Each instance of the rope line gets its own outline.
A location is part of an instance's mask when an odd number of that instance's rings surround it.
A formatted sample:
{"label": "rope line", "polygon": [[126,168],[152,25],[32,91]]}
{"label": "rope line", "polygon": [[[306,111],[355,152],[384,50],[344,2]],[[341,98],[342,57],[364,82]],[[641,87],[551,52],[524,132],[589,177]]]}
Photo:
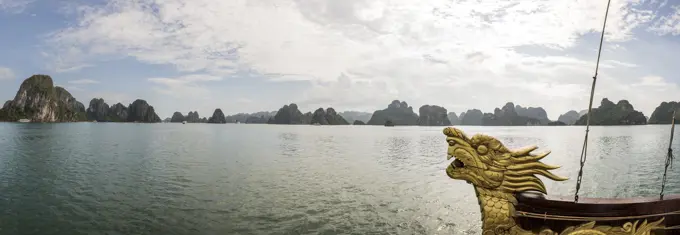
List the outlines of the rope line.
{"label": "rope line", "polygon": [[587,156],[587,144],[590,124],[592,107],[593,100],[594,96],[594,92],[597,79],[602,48],[606,25],[609,8],[611,0],[609,0],[607,6],[604,19],[598,53],[596,65],[595,72],[592,83],[587,116],[586,124],[586,128],[584,142],[581,154],[580,163],[580,169],[578,174],[575,194],[574,201],[578,202],[579,197],[578,195],[582,181],[583,169]]}
{"label": "rope line", "polygon": [[666,227],[663,229],[667,230],[680,229],[680,225],[677,225],[675,226]]}
{"label": "rope line", "polygon": [[662,183],[660,195],[660,199],[663,200],[664,195],[664,191],[667,178],[667,172],[669,167],[672,167],[672,162],[674,157],[673,154],[672,149],[672,145],[674,134],[675,116],[676,112],[674,109],[672,120],[672,125],[671,129],[670,138],[667,156],[666,159]]}
{"label": "rope line", "polygon": [[519,211],[515,213],[515,217],[524,217],[540,219],[560,220],[575,221],[611,221],[631,219],[636,219],[654,217],[659,217],[671,215],[680,215],[680,210],[676,211],[662,213],[645,215],[627,216],[614,216],[610,217],[602,216],[589,217],[577,216],[571,216],[551,215]]}

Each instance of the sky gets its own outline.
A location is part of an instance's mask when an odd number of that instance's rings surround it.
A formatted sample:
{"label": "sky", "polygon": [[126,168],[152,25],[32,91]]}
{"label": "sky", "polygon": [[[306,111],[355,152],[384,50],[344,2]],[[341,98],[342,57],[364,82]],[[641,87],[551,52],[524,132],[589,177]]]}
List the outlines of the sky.
{"label": "sky", "polygon": [[[525,107],[542,106],[553,120],[567,111],[587,109],[607,1],[597,0],[290,0],[0,0],[0,100],[12,99],[22,81],[34,74],[49,74],[57,85],[64,87],[87,106],[92,98],[103,98],[110,105],[120,102],[127,105],[136,99],[146,99],[163,119],[175,112],[198,111],[201,116],[210,116],[215,108],[221,108],[226,114],[276,110],[285,104],[296,103],[303,112],[329,107],[342,111],[350,110],[371,112],[384,108],[394,99],[405,101],[417,111],[422,104],[438,105],[458,113],[474,108],[489,112],[509,101]],[[680,2],[665,0],[611,0],[594,101],[595,108],[603,97],[615,101],[626,98],[637,109],[649,116],[662,101],[680,101],[677,58],[680,54]]]}

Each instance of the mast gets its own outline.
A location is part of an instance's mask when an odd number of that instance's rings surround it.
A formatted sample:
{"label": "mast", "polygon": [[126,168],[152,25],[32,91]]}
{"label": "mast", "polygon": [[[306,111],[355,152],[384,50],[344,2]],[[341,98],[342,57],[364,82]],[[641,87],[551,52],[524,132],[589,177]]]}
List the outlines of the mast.
{"label": "mast", "polygon": [[586,123],[586,128],[583,147],[582,149],[580,161],[580,169],[578,174],[575,194],[574,201],[577,202],[579,197],[578,194],[582,181],[583,167],[585,163],[587,155],[587,150],[588,136],[590,124],[592,105],[594,96],[594,92],[597,79],[602,48],[606,25],[609,8],[611,1],[612,0],[608,0],[607,6],[604,19],[599,47],[595,71],[592,83],[587,116]]}
{"label": "mast", "polygon": [[676,114],[676,110],[674,110],[673,113],[672,119],[669,145],[666,159],[665,163],[665,167],[663,176],[661,189],[660,196],[660,200],[663,200],[664,195],[665,183],[666,183],[667,171],[670,166],[672,166],[673,155],[672,150],[672,145],[674,134],[675,120]]}

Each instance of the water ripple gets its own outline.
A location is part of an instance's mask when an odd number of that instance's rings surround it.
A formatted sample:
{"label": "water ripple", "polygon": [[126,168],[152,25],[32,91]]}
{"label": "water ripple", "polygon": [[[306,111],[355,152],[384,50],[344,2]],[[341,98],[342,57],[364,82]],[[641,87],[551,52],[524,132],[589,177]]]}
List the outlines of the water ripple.
{"label": "water ripple", "polygon": [[[473,190],[467,183],[451,180],[444,174],[446,144],[439,128],[405,127],[342,127],[243,125],[142,125],[107,123],[45,124],[16,124],[0,123],[0,215],[0,233],[5,234],[471,234],[479,234],[479,210]],[[581,191],[581,196],[614,197],[649,196],[658,194],[668,136],[668,126],[643,126],[639,127],[594,127],[591,131],[591,143]],[[550,194],[573,195],[583,130],[579,127],[465,127],[468,134],[483,133],[498,137],[513,148],[536,144],[540,151],[553,150],[546,163],[564,166],[555,172],[571,179],[566,182],[545,182]],[[670,168],[668,193],[680,193],[678,168]]]}

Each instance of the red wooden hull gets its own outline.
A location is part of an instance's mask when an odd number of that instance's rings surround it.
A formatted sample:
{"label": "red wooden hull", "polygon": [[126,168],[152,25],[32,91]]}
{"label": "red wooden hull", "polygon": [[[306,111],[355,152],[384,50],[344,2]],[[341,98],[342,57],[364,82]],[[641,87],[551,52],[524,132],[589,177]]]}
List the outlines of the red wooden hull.
{"label": "red wooden hull", "polygon": [[514,218],[520,226],[527,230],[538,231],[546,227],[556,231],[561,231],[570,226],[577,226],[586,222],[597,221],[597,225],[605,225],[621,227],[626,223],[637,220],[657,221],[663,218],[664,229],[653,230],[652,234],[680,234],[680,195],[666,195],[662,201],[659,197],[626,198],[622,199],[596,198],[581,198],[577,203],[571,198],[556,196],[546,196],[540,193],[524,192],[515,194],[517,201]]}

